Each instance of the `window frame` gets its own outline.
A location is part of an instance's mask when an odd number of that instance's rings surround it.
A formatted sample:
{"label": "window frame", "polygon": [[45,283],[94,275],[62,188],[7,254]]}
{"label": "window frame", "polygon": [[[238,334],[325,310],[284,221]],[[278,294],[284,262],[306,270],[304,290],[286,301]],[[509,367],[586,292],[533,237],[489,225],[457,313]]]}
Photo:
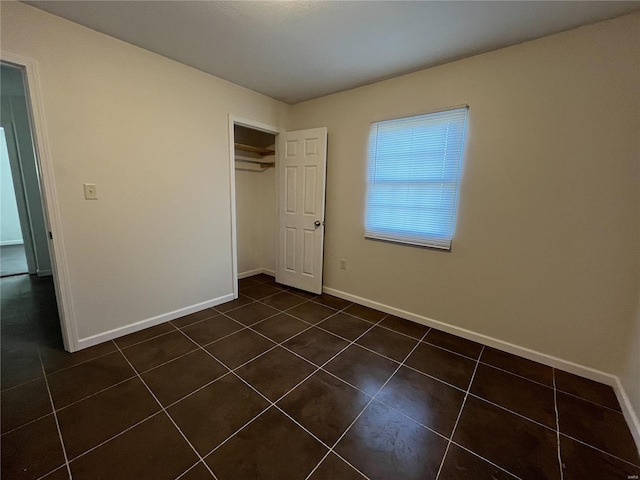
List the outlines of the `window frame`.
{"label": "window frame", "polygon": [[[469,116],[469,105],[464,105],[453,106],[427,112],[373,121],[370,125],[367,146],[367,164],[365,202],[364,239],[438,250],[443,251],[451,251],[455,234],[460,188],[467,147],[467,132]],[[383,233],[375,234],[368,226],[369,217],[372,206],[370,195],[372,162],[377,161],[372,155],[372,145],[377,143],[377,132],[375,143],[372,139],[373,129],[383,123],[405,120],[409,121],[414,118],[423,117],[450,112],[452,113],[464,109],[461,137],[459,147],[459,157],[456,161],[457,167],[457,176],[455,180],[455,191],[453,197],[453,208],[445,211],[451,211],[450,224],[450,234],[443,236],[445,245],[435,240],[438,235],[422,235],[422,241],[413,241],[398,235]],[[438,183],[434,181],[426,181],[423,183]],[[412,183],[408,181],[404,184]],[[420,237],[416,233],[416,238]]]}

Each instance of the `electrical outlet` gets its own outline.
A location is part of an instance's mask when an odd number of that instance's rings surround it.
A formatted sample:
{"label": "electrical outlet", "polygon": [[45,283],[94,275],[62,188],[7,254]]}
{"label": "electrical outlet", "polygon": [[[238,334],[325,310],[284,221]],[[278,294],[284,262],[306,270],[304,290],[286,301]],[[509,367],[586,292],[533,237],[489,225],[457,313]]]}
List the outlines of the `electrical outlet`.
{"label": "electrical outlet", "polygon": [[346,270],[347,268],[347,260],[345,259],[341,259],[340,262],[340,267],[342,270]]}
{"label": "electrical outlet", "polygon": [[97,194],[96,185],[94,184],[85,183],[84,186],[84,195],[86,200],[97,200]]}

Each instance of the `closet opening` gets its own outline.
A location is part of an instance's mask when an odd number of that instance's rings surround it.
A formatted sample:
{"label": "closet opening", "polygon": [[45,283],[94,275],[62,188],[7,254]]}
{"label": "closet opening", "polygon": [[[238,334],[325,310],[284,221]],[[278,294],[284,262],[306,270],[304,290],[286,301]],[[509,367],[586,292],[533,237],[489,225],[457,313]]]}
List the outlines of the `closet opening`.
{"label": "closet opening", "polygon": [[235,194],[235,235],[236,263],[234,283],[234,296],[239,296],[238,281],[247,278],[259,275],[264,279],[264,275],[275,276],[277,250],[276,239],[277,235],[276,156],[276,146],[279,130],[274,127],[252,125],[245,121],[233,121],[231,139]]}
{"label": "closet opening", "polygon": [[323,127],[285,132],[276,127],[229,116],[232,255],[232,277],[234,298],[238,298],[240,281],[250,277],[261,276],[241,283],[247,288],[252,283],[271,283],[274,288],[282,285],[317,294],[322,293],[323,256],[324,248],[326,168],[327,158],[327,129]]}

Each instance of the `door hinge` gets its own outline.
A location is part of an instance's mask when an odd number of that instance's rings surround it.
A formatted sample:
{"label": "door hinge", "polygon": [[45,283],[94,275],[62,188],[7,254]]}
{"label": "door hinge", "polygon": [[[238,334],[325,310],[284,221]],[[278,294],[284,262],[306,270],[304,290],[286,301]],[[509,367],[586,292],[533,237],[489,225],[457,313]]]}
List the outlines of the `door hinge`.
{"label": "door hinge", "polygon": [[53,235],[51,231],[48,232],[49,239],[53,239]]}

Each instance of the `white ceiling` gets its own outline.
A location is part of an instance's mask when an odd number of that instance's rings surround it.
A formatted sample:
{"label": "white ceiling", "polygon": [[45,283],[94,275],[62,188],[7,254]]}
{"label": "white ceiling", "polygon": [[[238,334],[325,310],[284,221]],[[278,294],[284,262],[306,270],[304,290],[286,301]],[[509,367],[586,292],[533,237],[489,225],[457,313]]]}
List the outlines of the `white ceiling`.
{"label": "white ceiling", "polygon": [[30,1],[26,3],[251,89],[291,104],[370,83],[628,13],[640,9],[640,2],[592,1],[549,2],[533,1],[492,2],[360,1],[252,1]]}

